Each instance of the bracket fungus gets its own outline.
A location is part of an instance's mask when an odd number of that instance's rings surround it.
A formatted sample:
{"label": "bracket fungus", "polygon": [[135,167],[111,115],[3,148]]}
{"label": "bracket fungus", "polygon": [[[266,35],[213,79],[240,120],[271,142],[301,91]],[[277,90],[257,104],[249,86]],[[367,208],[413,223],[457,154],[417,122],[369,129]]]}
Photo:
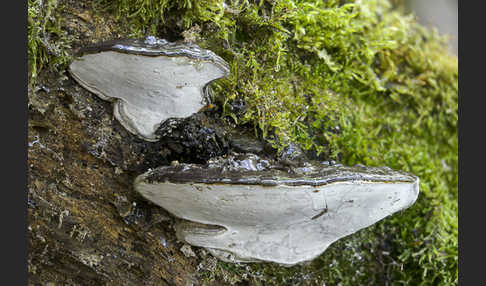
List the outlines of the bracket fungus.
{"label": "bracket fungus", "polygon": [[[346,167],[339,165],[331,166],[316,162],[303,162],[299,165],[265,160],[253,154],[240,155],[234,154],[225,157],[213,158],[206,165],[188,164],[178,164],[156,168],[137,177],[134,184],[135,188],[142,196],[165,209],[177,217],[176,234],[179,239],[193,245],[203,247],[222,260],[235,262],[270,261],[286,265],[291,265],[311,260],[323,252],[334,241],[353,233],[413,204],[417,200],[419,180],[416,176],[385,167],[377,168],[361,166]],[[193,44],[172,43],[151,36],[141,40],[116,40],[81,49],[81,56],[70,65],[70,73],[82,86],[105,100],[114,102],[114,115],[128,131],[148,141],[157,141],[156,131],[167,119],[186,117],[200,110],[209,99],[209,83],[230,74],[228,64],[221,58],[209,50],[204,50]]]}
{"label": "bracket fungus", "polygon": [[81,56],[71,63],[69,70],[74,79],[82,86],[105,100],[114,101],[114,115],[127,130],[143,139],[150,141],[157,141],[157,137],[154,133],[163,121],[171,117],[178,118],[187,117],[201,109],[209,98],[208,84],[229,74],[228,64],[220,57],[208,50],[202,49],[194,44],[173,43],[153,37],[148,37],[141,40],[117,40],[103,43],[85,48],[80,51]]}
{"label": "bracket fungus", "polygon": [[339,165],[329,166],[316,162],[307,163],[302,167],[284,166],[272,161],[262,159],[255,155],[235,155],[210,160],[206,165],[184,164],[160,167],[138,176],[135,181],[135,188],[142,196],[165,209],[180,219],[176,225],[177,238],[193,245],[203,247],[222,260],[235,262],[270,261],[286,265],[291,265],[311,260],[322,253],[334,241],[353,233],[413,204],[418,196],[419,178],[413,175],[385,167],[380,168],[360,166],[347,167]]}

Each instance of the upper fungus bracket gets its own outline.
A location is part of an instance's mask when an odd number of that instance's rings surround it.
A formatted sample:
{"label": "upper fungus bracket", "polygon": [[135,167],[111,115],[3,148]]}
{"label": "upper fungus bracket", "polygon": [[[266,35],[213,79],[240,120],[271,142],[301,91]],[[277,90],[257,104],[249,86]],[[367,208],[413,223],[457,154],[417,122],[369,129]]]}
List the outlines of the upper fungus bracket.
{"label": "upper fungus bracket", "polygon": [[114,101],[114,115],[127,130],[145,140],[150,141],[157,141],[156,129],[168,118],[184,118],[198,111],[210,101],[209,94],[209,84],[213,81],[226,76],[230,73],[229,65],[220,57],[211,51],[199,48],[196,44],[171,42],[153,37],[142,39],[115,40],[83,48],[78,53],[79,57],[70,65],[69,70],[74,79],[82,86],[105,100]]}

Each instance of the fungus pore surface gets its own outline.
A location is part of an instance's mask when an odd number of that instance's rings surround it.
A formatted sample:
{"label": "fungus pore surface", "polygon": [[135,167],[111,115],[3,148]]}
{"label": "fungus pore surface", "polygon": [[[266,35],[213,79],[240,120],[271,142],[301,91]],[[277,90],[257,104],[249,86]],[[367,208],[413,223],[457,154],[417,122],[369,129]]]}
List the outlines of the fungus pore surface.
{"label": "fungus pore surface", "polygon": [[70,65],[70,73],[80,85],[104,99],[114,102],[114,115],[127,130],[145,140],[150,141],[157,141],[157,137],[154,133],[160,125],[168,118],[184,118],[200,110],[209,100],[209,83],[228,74],[229,70],[227,63],[221,58],[209,50],[202,49],[194,44],[172,43],[152,37],[148,37],[142,40],[120,40],[108,42],[85,48],[80,51],[81,56]]}
{"label": "fungus pore surface", "polygon": [[233,155],[223,158],[212,159],[206,165],[182,164],[157,168],[139,176],[135,182],[135,189],[147,199],[160,206],[182,220],[176,224],[176,232],[179,239],[193,245],[204,247],[222,260],[236,262],[259,261],[270,261],[286,265],[290,265],[311,260],[323,252],[333,242],[340,238],[353,233],[413,204],[417,198],[419,179],[415,176],[385,167],[377,168],[361,166],[326,166],[317,162],[307,163],[300,167],[283,166],[253,155]]}

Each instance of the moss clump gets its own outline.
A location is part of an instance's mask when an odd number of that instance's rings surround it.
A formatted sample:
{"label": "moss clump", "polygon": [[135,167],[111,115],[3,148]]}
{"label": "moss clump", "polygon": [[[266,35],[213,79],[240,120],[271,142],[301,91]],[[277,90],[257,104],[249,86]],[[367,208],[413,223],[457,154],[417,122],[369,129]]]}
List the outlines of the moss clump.
{"label": "moss clump", "polygon": [[[322,256],[308,265],[284,268],[273,265],[251,265],[247,268],[220,263],[219,267],[256,281],[264,279],[267,284],[281,284],[286,282],[322,280],[328,285],[382,285],[388,283],[410,285],[457,285],[457,117],[458,83],[457,58],[448,53],[444,38],[418,25],[413,18],[396,11],[386,0],[350,1],[312,1],[286,0],[264,1],[213,1],[118,0],[98,2],[106,11],[126,20],[131,29],[130,37],[154,34],[162,37],[191,35],[190,39],[200,39],[199,44],[216,52],[231,64],[232,76],[214,83],[215,99],[222,108],[222,115],[237,124],[253,127],[257,134],[280,148],[290,142],[294,142],[326,159],[336,159],[346,164],[384,165],[414,173],[421,178],[421,194],[413,207],[332,245]],[[233,102],[245,102],[244,111],[234,109]],[[29,43],[29,57],[40,53]]]}
{"label": "moss clump", "polygon": [[39,71],[45,67],[49,67],[55,70],[62,70],[69,61],[70,57],[68,53],[69,46],[69,42],[66,37],[66,32],[61,29],[61,18],[57,16],[58,11],[62,9],[62,5],[58,5],[58,0],[49,0],[45,1],[37,0],[28,0],[28,62],[29,84],[32,85],[34,83]]}

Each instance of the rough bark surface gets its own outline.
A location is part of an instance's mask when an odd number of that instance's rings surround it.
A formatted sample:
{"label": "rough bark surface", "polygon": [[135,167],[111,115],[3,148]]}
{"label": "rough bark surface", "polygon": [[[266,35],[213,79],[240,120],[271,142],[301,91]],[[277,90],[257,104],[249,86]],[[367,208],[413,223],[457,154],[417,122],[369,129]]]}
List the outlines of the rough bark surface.
{"label": "rough bark surface", "polygon": [[[103,101],[81,87],[65,72],[57,73],[44,71],[39,74],[36,85],[28,90],[28,220],[29,254],[28,259],[29,285],[201,285],[200,271],[211,271],[215,259],[200,249],[196,249],[177,241],[172,226],[175,219],[159,207],[149,203],[133,190],[133,179],[149,168],[170,164],[173,159],[185,162],[200,163],[213,156],[222,155],[231,150],[228,133],[212,110],[196,114],[184,120],[173,120],[166,128],[160,142],[150,143],[139,139],[127,132],[113,116],[111,103]],[[74,1],[65,4],[63,27],[72,37],[72,51],[86,44],[118,37],[115,20],[109,15],[104,19],[94,17],[88,5]],[[239,152],[241,147],[238,143],[246,138],[234,137],[233,142]],[[258,142],[250,140],[252,147],[258,146]]]}

